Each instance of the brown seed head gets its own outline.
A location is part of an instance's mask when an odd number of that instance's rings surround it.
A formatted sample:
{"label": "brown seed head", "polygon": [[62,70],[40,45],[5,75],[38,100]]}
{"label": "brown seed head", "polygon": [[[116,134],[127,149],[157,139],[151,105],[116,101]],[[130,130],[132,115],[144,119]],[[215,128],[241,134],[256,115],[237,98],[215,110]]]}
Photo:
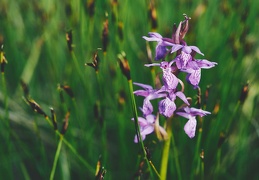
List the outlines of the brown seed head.
{"label": "brown seed head", "polygon": [[126,55],[123,51],[122,53],[118,55],[120,68],[122,72],[125,76],[127,79],[127,80],[131,80],[130,72],[130,68],[127,58],[126,60]]}

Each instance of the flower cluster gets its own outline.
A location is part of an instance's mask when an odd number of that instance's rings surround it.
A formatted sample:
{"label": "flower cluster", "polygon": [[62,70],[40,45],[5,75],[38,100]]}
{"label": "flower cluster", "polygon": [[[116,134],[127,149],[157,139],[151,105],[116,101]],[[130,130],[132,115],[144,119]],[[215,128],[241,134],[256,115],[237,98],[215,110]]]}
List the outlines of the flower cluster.
{"label": "flower cluster", "polygon": [[[179,23],[178,27],[174,26],[172,38],[164,38],[158,33],[154,32],[150,32],[148,37],[144,36],[142,37],[148,41],[153,41],[157,42],[155,58],[156,61],[163,60],[159,63],[146,64],[145,67],[158,66],[162,69],[162,87],[155,89],[149,85],[138,83],[133,83],[143,89],[134,91],[135,95],[144,97],[143,105],[141,109],[143,116],[138,118],[140,127],[140,133],[143,141],[147,135],[155,131],[156,119],[153,114],[153,106],[150,100],[159,99],[158,107],[159,114],[169,118],[175,115],[181,116],[188,119],[188,120],[184,127],[185,133],[191,138],[195,137],[196,125],[197,123],[196,116],[203,116],[211,113],[209,112],[191,107],[184,93],[184,83],[177,77],[180,72],[186,73],[186,81],[195,88],[198,88],[201,76],[201,69],[208,69],[214,67],[218,63],[202,59],[196,59],[194,58],[197,53],[203,56],[204,55],[197,46],[188,46],[186,42],[183,40],[188,30],[188,21],[191,19],[186,15],[184,15],[185,19]],[[166,56],[175,52],[175,58],[169,61],[165,61]],[[175,102],[176,98],[178,98],[184,103],[178,108]],[[159,125],[159,131],[164,134],[165,130]],[[138,142],[136,138],[135,136],[135,142]],[[179,86],[181,87],[179,91]]]}

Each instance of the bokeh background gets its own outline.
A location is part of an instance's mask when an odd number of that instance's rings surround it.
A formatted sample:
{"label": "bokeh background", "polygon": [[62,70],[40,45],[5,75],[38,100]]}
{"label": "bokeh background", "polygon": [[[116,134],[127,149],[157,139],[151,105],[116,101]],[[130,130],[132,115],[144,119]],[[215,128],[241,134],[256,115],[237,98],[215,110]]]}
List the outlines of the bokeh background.
{"label": "bokeh background", "polygon": [[[59,129],[61,129],[66,112],[70,111],[69,126],[64,138],[74,147],[72,149],[63,143],[55,174],[55,179],[94,179],[96,166],[99,159],[106,171],[105,179],[148,179],[148,173],[145,165],[141,168],[141,152],[138,145],[133,142],[135,132],[127,79],[122,74],[118,64],[118,54],[124,51],[129,62],[133,81],[148,84],[154,84],[150,69],[143,65],[148,62],[147,45],[142,36],[155,31],[166,37],[171,37],[173,24],[182,21],[184,12],[191,17],[189,31],[184,39],[190,45],[196,45],[205,54],[204,58],[219,63],[216,67],[203,71],[200,85],[203,108],[213,113],[203,119],[203,123],[198,126],[203,130],[192,140],[183,131],[185,119],[177,118],[173,121],[174,145],[170,150],[168,169],[168,179],[201,179],[200,153],[204,151],[204,178],[209,179],[257,179],[259,175],[258,171],[259,155],[259,114],[258,110],[259,68],[259,1],[253,0],[210,0],[147,1],[111,0],[38,1],[34,0],[0,0],[0,40],[7,60],[0,87],[0,136],[1,140],[0,153],[0,176],[6,179],[48,179],[49,177],[57,147],[58,139],[53,130],[44,117],[34,112],[26,103],[21,85],[21,79],[28,85],[30,95],[41,107],[47,115],[51,116],[50,107],[53,107],[56,113]],[[153,135],[149,135],[144,142],[150,151],[153,164],[159,171],[163,144]],[[194,107],[198,91],[186,84],[185,94],[193,98]],[[92,67],[84,65],[93,61],[96,52],[100,60],[98,74]],[[74,50],[70,52],[67,46],[66,35],[71,30]],[[60,87],[69,86],[73,92],[73,99]],[[248,93],[245,99],[240,99],[243,86],[248,87]],[[142,106],[142,97],[136,97],[137,105]],[[149,43],[153,56],[156,43]],[[156,73],[160,72],[159,68],[155,68]],[[142,175],[138,177],[140,169]]]}

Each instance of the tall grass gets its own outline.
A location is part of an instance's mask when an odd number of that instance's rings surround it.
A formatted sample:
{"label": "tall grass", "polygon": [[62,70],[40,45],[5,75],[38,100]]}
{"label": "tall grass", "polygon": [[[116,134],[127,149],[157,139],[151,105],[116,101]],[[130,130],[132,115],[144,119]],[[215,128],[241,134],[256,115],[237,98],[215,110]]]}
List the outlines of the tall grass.
{"label": "tall grass", "polygon": [[[107,179],[159,179],[159,169],[167,168],[166,179],[258,179],[257,165],[259,161],[259,135],[258,90],[259,86],[258,77],[259,58],[258,54],[259,2],[255,1],[156,1],[152,1],[156,16],[150,14],[150,1],[78,1],[44,1],[1,0],[0,5],[0,41],[4,57],[9,61],[1,75],[0,94],[0,139],[2,143],[0,149],[0,174],[7,179],[94,179],[97,174]],[[153,135],[147,136],[142,148],[133,142],[136,131],[132,118],[136,112],[132,111],[132,93],[129,89],[128,82],[121,72],[117,55],[124,51],[127,55],[132,81],[148,84],[154,83],[154,77],[159,71],[158,67],[151,70],[142,65],[150,61],[145,40],[140,37],[151,31],[156,31],[167,37],[171,36],[173,24],[181,22],[183,12],[191,17],[189,30],[186,40],[190,45],[197,45],[209,60],[217,62],[218,66],[213,69],[203,71],[200,85],[202,108],[213,113],[201,119],[194,139],[189,139],[183,131],[185,120],[180,118],[173,118],[171,128],[171,141],[168,151],[167,167],[161,167],[163,150],[166,142],[160,141]],[[197,99],[197,93],[190,85],[184,89],[188,95],[193,98],[193,104]],[[54,131],[52,124],[50,106],[55,109],[58,130]],[[61,135],[64,120],[68,111],[70,114],[66,133]],[[33,99],[47,116],[43,117],[29,102]],[[98,71],[92,67],[84,64],[94,62],[96,52],[98,56]],[[71,50],[67,44],[66,33],[71,30],[72,34]],[[29,97],[21,86],[21,80],[29,87]],[[240,98],[244,86],[249,88],[246,98]],[[148,43],[154,57],[155,43]],[[141,106],[142,97],[136,97],[136,105]],[[152,17],[158,24],[152,26]]]}

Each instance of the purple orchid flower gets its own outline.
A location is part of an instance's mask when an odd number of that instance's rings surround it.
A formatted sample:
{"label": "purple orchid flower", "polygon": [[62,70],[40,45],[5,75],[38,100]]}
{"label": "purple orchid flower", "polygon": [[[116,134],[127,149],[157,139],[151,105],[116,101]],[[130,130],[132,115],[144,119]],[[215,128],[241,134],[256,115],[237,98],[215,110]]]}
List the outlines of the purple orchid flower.
{"label": "purple orchid flower", "polygon": [[181,69],[182,72],[186,72],[187,74],[186,78],[187,82],[194,86],[194,88],[197,88],[199,84],[201,76],[201,68],[206,69],[208,69],[213,67],[218,64],[215,62],[211,62],[207,60],[191,60],[186,66],[187,69]]}
{"label": "purple orchid flower", "polygon": [[156,47],[156,51],[155,60],[159,60],[164,58],[166,55],[168,51],[167,46],[173,46],[174,44],[170,42],[169,43],[166,39],[168,38],[163,38],[159,33],[151,32],[147,34],[151,37],[149,37],[143,36],[144,39],[148,41],[154,41],[158,42],[157,46]]}
{"label": "purple orchid flower", "polygon": [[137,90],[133,92],[133,93],[137,95],[144,96],[145,98],[143,102],[143,107],[139,109],[142,111],[142,112],[145,117],[153,112],[153,107],[150,101],[151,100],[163,97],[167,96],[166,95],[165,93],[157,93],[157,90],[152,88],[152,86],[140,83],[132,83],[139,86],[145,89],[143,90]]}
{"label": "purple orchid flower", "polygon": [[176,97],[179,97],[185,104],[189,105],[189,103],[185,95],[180,91],[179,91],[175,93],[174,92],[170,92],[167,97],[159,102],[159,113],[164,116],[167,117],[171,117],[174,113],[176,109],[176,105],[175,103]]}
{"label": "purple orchid flower", "polygon": [[194,108],[184,107],[184,108],[177,112],[175,113],[178,115],[187,118],[188,120],[184,127],[184,130],[187,135],[191,138],[193,138],[195,135],[197,122],[196,117],[197,115],[202,117],[208,114],[212,114],[210,112],[199,109]]}
{"label": "purple orchid flower", "polygon": [[176,105],[174,101],[173,101],[168,97],[166,97],[166,98],[160,101],[159,104],[159,112],[160,114],[165,116],[166,117],[171,117],[176,109]]}
{"label": "purple orchid flower", "polygon": [[[142,138],[143,142],[145,140],[146,136],[147,135],[152,133],[153,131],[154,133],[155,128],[156,116],[152,114],[148,115],[147,114],[146,118],[140,117],[138,117],[138,120],[140,128],[140,134]],[[166,132],[163,127],[159,126],[158,128],[161,133],[164,134]],[[138,138],[136,134],[133,142],[138,143]],[[134,120],[134,118],[131,119]]]}
{"label": "purple orchid flower", "polygon": [[188,62],[189,62],[193,60],[193,55],[194,53],[192,52],[200,53],[198,54],[204,55],[199,49],[199,48],[195,46],[179,45],[175,45],[172,49],[171,53],[175,52],[181,49],[181,53],[178,55],[177,56],[174,61],[176,62],[176,64],[177,68],[181,70],[182,69],[186,69],[187,67]]}
{"label": "purple orchid flower", "polygon": [[175,69],[173,69],[172,64],[175,62],[171,61],[169,64],[167,61],[163,61],[160,63],[155,63],[149,64],[145,64],[146,67],[155,66],[160,66],[160,68],[161,68],[163,72],[163,76],[162,78],[165,88],[170,89],[168,90],[172,90],[176,89],[177,86],[179,82],[178,78],[171,72]]}

